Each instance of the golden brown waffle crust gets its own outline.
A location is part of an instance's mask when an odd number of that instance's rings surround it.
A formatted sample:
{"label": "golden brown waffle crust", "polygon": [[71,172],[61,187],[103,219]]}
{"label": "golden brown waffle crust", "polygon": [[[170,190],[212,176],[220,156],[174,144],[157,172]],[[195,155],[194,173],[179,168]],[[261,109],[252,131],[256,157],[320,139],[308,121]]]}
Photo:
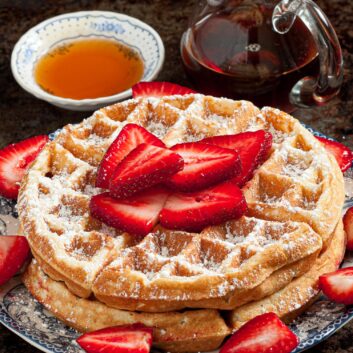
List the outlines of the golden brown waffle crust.
{"label": "golden brown waffle crust", "polygon": [[[298,121],[287,114],[272,108],[259,109],[249,102],[228,100],[196,94],[192,95],[131,100],[101,109],[80,124],[66,126],[53,141],[44,148],[25,176],[21,186],[18,202],[19,217],[23,231],[37,260],[46,274],[55,280],[64,282],[73,294],[86,298],[93,294],[100,301],[112,307],[134,311],[162,312],[191,308],[233,309],[250,301],[279,290],[278,286],[269,287],[270,276],[281,270],[288,280],[281,282],[284,287],[292,278],[300,275],[330,243],[333,231],[340,217],[344,198],[343,176],[335,160],[309,132]],[[88,204],[91,196],[103,191],[94,187],[97,167],[108,147],[127,123],[137,123],[158,136],[169,146],[179,142],[197,140],[210,136],[263,129],[272,133],[274,141],[270,157],[256,172],[252,180],[243,189],[249,206],[249,213],[239,220],[206,229],[199,234],[167,231],[159,227],[138,243],[128,235],[106,226],[90,216]],[[288,275],[295,266],[301,268],[294,276]]]}
{"label": "golden brown waffle crust", "polygon": [[295,279],[282,289],[277,292],[258,301],[252,302],[242,306],[230,312],[229,319],[229,324],[233,329],[237,329],[251,319],[266,312],[274,312],[284,321],[288,323],[293,320],[310,306],[320,292],[318,279],[321,275],[335,271],[341,263],[345,254],[346,244],[346,235],[344,231],[342,221],[339,221],[331,242],[327,250],[322,253],[315,262],[311,269],[300,277]]}
{"label": "golden brown waffle crust", "polygon": [[[141,322],[154,328],[154,346],[170,352],[191,352],[208,351],[218,348],[231,331],[237,329],[249,320],[258,315],[267,312],[274,312],[283,320],[287,322],[291,321],[312,303],[319,293],[318,284],[319,275],[336,270],[343,258],[345,247],[345,236],[341,221],[336,229],[329,247],[316,260],[308,271],[300,277],[295,279],[279,291],[260,300],[251,302],[225,314],[221,314],[215,310],[206,309],[178,312],[156,313],[144,313],[132,312],[111,308],[96,300],[84,299],[76,296],[69,291],[63,282],[56,281],[44,274],[36,260],[33,260],[23,277],[25,285],[35,298],[58,318],[70,326],[81,332],[93,331],[101,328]],[[276,282],[282,276],[278,275],[272,278]]]}

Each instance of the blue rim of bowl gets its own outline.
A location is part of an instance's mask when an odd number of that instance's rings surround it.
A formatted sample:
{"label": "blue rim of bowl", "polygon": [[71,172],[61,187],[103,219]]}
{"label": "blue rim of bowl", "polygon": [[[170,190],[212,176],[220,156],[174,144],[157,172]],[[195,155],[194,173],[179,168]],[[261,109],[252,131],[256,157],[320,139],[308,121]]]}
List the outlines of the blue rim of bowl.
{"label": "blue rim of bowl", "polygon": [[[146,23],[136,18],[120,13],[108,11],[78,11],[55,16],[41,22],[24,33],[14,46],[11,57],[11,69],[14,77],[17,82],[24,90],[38,98],[50,102],[55,102],[61,104],[65,104],[73,106],[90,105],[95,106],[120,101],[129,97],[132,95],[132,88],[114,95],[92,99],[84,99],[78,100],[60,97],[53,95],[43,90],[39,85],[35,84],[38,90],[33,90],[31,86],[19,73],[17,68],[18,56],[21,51],[23,45],[29,34],[33,32],[37,32],[51,24],[53,21],[64,20],[73,17],[83,17],[87,16],[99,18],[112,19],[128,23],[132,26],[148,32],[154,40],[158,49],[158,53],[155,68],[151,69],[144,81],[151,81],[156,78],[162,69],[165,57],[165,50],[163,42],[158,32]],[[109,36],[103,35],[79,35],[75,38],[83,37],[93,37],[98,38],[100,37],[109,38]],[[136,46],[128,45],[138,51],[143,58],[141,51]],[[67,37],[59,41],[72,40],[76,37]],[[121,39],[120,42],[124,43]],[[53,46],[52,44],[49,48]]]}

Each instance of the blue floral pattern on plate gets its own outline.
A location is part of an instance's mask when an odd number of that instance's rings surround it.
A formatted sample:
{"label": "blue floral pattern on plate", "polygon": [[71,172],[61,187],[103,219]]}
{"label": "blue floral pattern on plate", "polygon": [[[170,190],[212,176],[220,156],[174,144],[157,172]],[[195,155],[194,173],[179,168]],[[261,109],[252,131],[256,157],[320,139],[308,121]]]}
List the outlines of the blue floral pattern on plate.
{"label": "blue floral pattern on plate", "polygon": [[[0,323],[37,348],[48,353],[83,353],[82,349],[76,344],[75,339],[79,336],[78,332],[59,321],[31,296],[17,276],[6,285],[0,288]],[[353,319],[353,307],[349,307],[329,301],[322,295],[310,308],[290,324],[290,328],[297,334],[300,340],[300,345],[291,353],[299,353],[312,347],[326,339],[346,324]],[[0,234],[6,234],[8,229],[16,219],[17,215],[15,203],[0,197]],[[353,205],[353,167],[345,173],[346,191],[346,198],[345,209]],[[353,266],[353,253],[347,252],[342,267]],[[309,128],[315,135],[325,136]]]}

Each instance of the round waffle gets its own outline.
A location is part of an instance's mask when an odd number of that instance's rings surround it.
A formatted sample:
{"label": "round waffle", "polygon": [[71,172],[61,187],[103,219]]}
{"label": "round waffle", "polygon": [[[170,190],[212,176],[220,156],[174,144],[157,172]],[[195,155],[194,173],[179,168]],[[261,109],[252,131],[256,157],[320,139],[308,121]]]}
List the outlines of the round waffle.
{"label": "round waffle", "polygon": [[[18,207],[21,224],[35,257],[45,273],[55,280],[64,281],[73,294],[86,298],[93,293],[96,298],[110,306],[121,309],[157,312],[183,309],[187,307],[200,308],[231,309],[280,290],[279,286],[268,279],[281,268],[289,279],[281,284],[283,288],[290,281],[293,268],[298,268],[297,276],[305,272],[321,251],[329,245],[333,231],[340,217],[344,198],[343,178],[336,161],[298,121],[283,112],[270,108],[260,110],[249,102],[215,98],[196,94],[192,95],[131,100],[101,109],[79,125],[68,125],[45,147],[24,178],[19,195]],[[139,243],[127,234],[108,227],[90,216],[88,204],[91,196],[103,191],[94,187],[97,167],[108,148],[126,123],[137,123],[162,139],[167,146],[214,136],[264,129],[272,133],[274,141],[270,156],[243,189],[249,206],[248,214],[239,220],[208,228],[197,234],[156,229]]]}
{"label": "round waffle", "polygon": [[[190,352],[209,351],[217,348],[227,335],[257,315],[267,312],[274,312],[285,321],[290,321],[311,304],[318,294],[318,277],[322,274],[333,271],[339,266],[345,251],[345,236],[341,221],[335,231],[330,245],[314,262],[308,272],[292,281],[281,290],[258,301],[254,301],[229,312],[220,312],[211,309],[187,310],[180,312],[154,313],[133,312],[116,309],[107,306],[99,301],[80,298],[71,293],[62,282],[54,281],[43,272],[37,262],[33,260],[23,277],[25,284],[34,297],[58,318],[81,332],[92,331],[107,327],[141,322],[154,328],[154,346],[170,352]],[[271,276],[272,283],[287,281],[285,271],[280,270]]]}

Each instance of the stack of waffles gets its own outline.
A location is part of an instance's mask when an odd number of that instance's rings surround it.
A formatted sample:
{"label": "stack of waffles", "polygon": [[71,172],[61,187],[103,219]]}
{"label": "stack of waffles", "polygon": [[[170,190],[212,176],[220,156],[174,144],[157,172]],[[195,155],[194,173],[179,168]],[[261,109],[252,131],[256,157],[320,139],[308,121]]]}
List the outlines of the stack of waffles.
{"label": "stack of waffles", "polygon": [[[343,177],[337,163],[307,129],[291,116],[272,108],[259,109],[249,102],[229,100],[194,94],[183,96],[134,99],[103,108],[78,125],[67,125],[43,150],[30,168],[21,185],[18,206],[22,232],[28,239],[34,258],[24,277],[25,284],[33,296],[65,323],[83,332],[110,326],[139,322],[154,327],[155,346],[170,352],[191,352],[212,350],[219,346],[226,336],[252,318],[265,312],[274,312],[286,321],[291,320],[313,302],[318,293],[318,277],[337,268],[343,257],[345,240],[341,219],[341,211],[344,200]],[[89,204],[91,197],[104,191],[95,187],[97,169],[106,151],[124,126],[129,123],[139,124],[160,138],[168,147],[183,142],[197,141],[207,137],[264,129],[273,135],[273,144],[269,157],[243,189],[249,210],[242,218],[206,228],[200,233],[167,230],[158,226],[143,239],[138,239],[102,223],[90,215]]]}

